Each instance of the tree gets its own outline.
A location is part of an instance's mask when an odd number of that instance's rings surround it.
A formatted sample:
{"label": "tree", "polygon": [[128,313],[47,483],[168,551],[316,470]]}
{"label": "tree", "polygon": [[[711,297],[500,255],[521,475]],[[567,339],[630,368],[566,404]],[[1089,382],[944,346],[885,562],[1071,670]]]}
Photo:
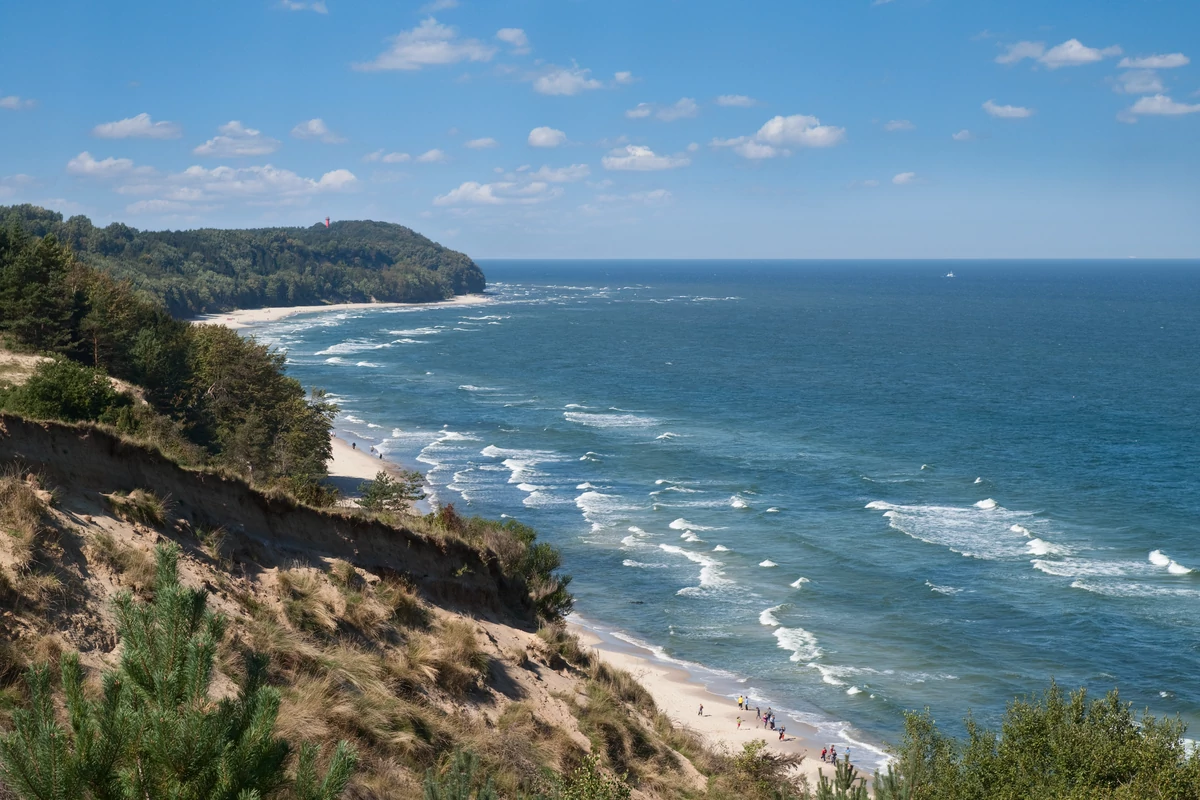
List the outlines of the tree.
{"label": "tree", "polygon": [[0,329],[12,332],[20,342],[38,351],[64,352],[71,347],[70,323],[73,311],[73,295],[66,279],[72,268],[72,257],[69,250],[60,246],[52,235],[33,241],[18,230],[0,231]]}
{"label": "tree", "polygon": [[208,697],[216,648],[225,628],[225,620],[207,609],[207,593],[182,586],[177,578],[177,547],[160,546],[157,551],[157,577],[153,602],[137,603],[128,592],[118,597],[115,610],[123,650],[119,667],[104,674],[101,695],[95,700],[85,696],[78,656],[68,655],[62,662],[62,684],[69,725],[65,729],[56,717],[48,667],[33,667],[27,677],[32,705],[13,713],[14,730],[0,740],[0,774],[23,800],[90,798],[97,800],[143,800],[154,797],[181,800],[253,800],[272,797],[300,800],[332,800],[342,793],[357,761],[355,753],[344,741],[338,745],[324,777],[316,771],[317,748],[301,747],[292,781],[286,775],[291,745],[273,734],[280,699],[278,691],[266,685],[266,658],[247,653],[237,696],[214,704]]}
{"label": "tree", "polygon": [[818,773],[819,779],[816,796],[817,800],[868,800],[868,793],[865,783],[865,778],[858,775],[847,755],[842,761],[837,762],[835,766],[834,778],[831,782],[820,769]]}
{"label": "tree", "polygon": [[455,752],[448,770],[444,775],[440,775],[433,769],[427,770],[423,790],[424,800],[498,800],[490,777],[477,776],[479,765],[478,758],[472,752],[459,750]]}
{"label": "tree", "polygon": [[380,470],[373,481],[361,483],[358,488],[361,496],[358,502],[361,508],[373,512],[397,511],[406,510],[411,503],[423,499],[425,495],[423,489],[425,477],[416,471],[402,471],[394,478],[385,471]]}
{"label": "tree", "polygon": [[100,370],[90,369],[64,359],[41,362],[24,384],[0,394],[0,407],[37,419],[57,419],[69,421],[96,421],[110,416],[117,409],[131,406],[133,401],[127,394],[120,394],[112,386],[108,378]]}

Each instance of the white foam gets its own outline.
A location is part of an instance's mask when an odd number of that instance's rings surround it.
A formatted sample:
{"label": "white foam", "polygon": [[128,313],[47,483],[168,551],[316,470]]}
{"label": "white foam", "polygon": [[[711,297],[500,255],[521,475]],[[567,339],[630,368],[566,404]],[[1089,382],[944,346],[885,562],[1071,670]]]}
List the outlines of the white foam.
{"label": "white foam", "polygon": [[779,648],[791,651],[790,661],[798,663],[814,661],[821,656],[823,652],[819,646],[816,637],[810,632],[802,628],[796,628],[778,627],[773,634],[777,640]]}
{"label": "white foam", "polygon": [[1032,537],[1032,533],[1025,527],[1017,524],[1013,524],[1009,529],[1011,532],[1023,535],[1027,537]]}
{"label": "white foam", "polygon": [[765,560],[759,563],[759,567],[770,568],[779,566],[774,562],[769,560]]}
{"label": "white foam", "polygon": [[[631,526],[627,529],[632,533],[643,535],[647,535],[644,530],[637,526]],[[581,486],[576,488],[582,488]]]}
{"label": "white foam", "polygon": [[346,363],[343,358],[337,357],[332,357],[325,359],[325,363],[332,364],[341,364]]}
{"label": "white foam", "polygon": [[780,509],[776,507],[771,507],[765,510],[767,511],[764,513],[780,513]]}
{"label": "white foam", "polygon": [[790,584],[789,585],[793,588],[799,589],[805,584],[810,582],[808,578],[802,576],[795,581]]}
{"label": "white foam", "polygon": [[713,549],[714,552],[728,552],[730,549],[722,545],[717,544]]}
{"label": "white foam", "polygon": [[983,481],[982,477],[978,477],[974,480],[974,484],[979,484],[983,483]]}
{"label": "white foam", "polygon": [[387,331],[391,335],[406,337],[417,336],[427,336],[436,335],[440,332],[438,328],[425,327],[413,329],[397,330]]}
{"label": "white foam", "polygon": [[672,439],[677,438],[677,434],[670,432],[665,432],[655,437],[658,440],[668,440]]}
{"label": "white foam", "polygon": [[1168,565],[1168,573],[1176,575],[1183,575],[1190,574],[1192,570],[1172,560]]}
{"label": "white foam", "polygon": [[349,340],[317,352],[314,355],[320,356],[325,355],[340,355],[351,354],[365,351],[381,349],[389,347],[391,343],[378,343],[361,340]]}
{"label": "white foam", "polygon": [[933,592],[950,596],[957,594],[964,591],[960,588],[948,586],[941,586],[926,580],[925,585],[930,588]]}
{"label": "white foam", "polygon": [[604,429],[613,428],[642,428],[657,424],[658,421],[652,418],[627,413],[623,414],[610,414],[567,411],[563,415],[567,421],[586,426]]}
{"label": "white foam", "polygon": [[536,492],[547,488],[543,486],[534,485],[526,483],[520,483],[517,487],[520,491],[527,492]]}
{"label": "white foam", "polygon": [[644,563],[629,559],[625,559],[622,563],[624,567],[630,567],[648,569],[658,569],[667,568],[669,565],[652,563]]}
{"label": "white foam", "polygon": [[1168,566],[1171,562],[1170,558],[1160,550],[1155,550],[1150,552],[1148,561],[1157,566],[1163,567]]}
{"label": "white foam", "polygon": [[852,696],[856,695],[861,693],[862,691],[859,687],[855,686],[851,686],[850,688],[846,690],[846,694]]}
{"label": "white foam", "polygon": [[1033,538],[1025,543],[1031,555],[1045,556],[1048,555],[1064,555],[1070,553],[1069,549],[1064,547],[1047,542],[1039,538]]}
{"label": "white foam", "polygon": [[759,616],[759,621],[761,625],[768,626],[777,626],[781,624],[774,614],[784,609],[785,605],[777,605],[762,611]]}
{"label": "white foam", "polygon": [[676,530],[684,530],[688,529],[693,530],[714,530],[714,528],[706,526],[701,526],[690,522],[683,518],[679,518],[669,523],[669,528]]}
{"label": "white foam", "polygon": [[471,392],[488,392],[501,391],[500,389],[492,387],[477,386],[468,384],[458,386],[459,391],[460,390]]}
{"label": "white foam", "polygon": [[730,498],[729,503],[730,506],[736,509],[747,509],[749,506],[744,499],[737,495],[735,495]]}
{"label": "white foam", "polygon": [[584,455],[579,458],[580,461],[590,461],[592,462],[599,461],[601,457],[601,454],[596,453],[589,451]]}
{"label": "white foam", "polygon": [[369,368],[381,368],[381,365],[371,362],[364,361],[360,362],[356,362],[356,366],[360,367]]}
{"label": "white foam", "polygon": [[578,490],[594,490],[600,488],[588,482],[583,483],[579,484],[575,487]]}
{"label": "white foam", "polygon": [[601,493],[590,489],[575,498],[576,505],[591,522],[589,515],[610,515],[633,510],[637,508],[628,504],[622,496]]}
{"label": "white foam", "polygon": [[723,577],[720,567],[724,566],[722,562],[703,554],[695,553],[674,545],[660,544],[659,548],[666,552],[682,556],[701,565],[700,580],[700,588],[718,588],[732,585],[732,581]]}
{"label": "white foam", "polygon": [[679,537],[682,539],[690,543],[698,543],[703,541],[693,533],[690,531],[686,531]]}
{"label": "white foam", "polygon": [[976,508],[983,510],[992,510],[998,507],[997,503],[994,499],[988,498],[974,504]]}
{"label": "white foam", "polygon": [[920,541],[945,547],[963,556],[987,560],[1028,558],[1029,552],[1023,546],[1023,542],[1012,537],[996,535],[1033,516],[1031,512],[1014,511],[998,506],[981,509],[978,504],[965,507],[926,505],[901,505],[877,500],[868,504],[867,509],[882,510],[891,528]]}

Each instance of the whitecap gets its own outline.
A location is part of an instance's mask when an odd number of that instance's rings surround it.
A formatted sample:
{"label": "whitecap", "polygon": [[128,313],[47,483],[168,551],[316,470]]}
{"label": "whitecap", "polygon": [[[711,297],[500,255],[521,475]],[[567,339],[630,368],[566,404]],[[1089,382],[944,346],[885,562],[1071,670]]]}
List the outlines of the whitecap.
{"label": "whitecap", "polygon": [[717,544],[713,549],[714,552],[728,552],[730,549],[722,545]]}
{"label": "whitecap", "polygon": [[1045,556],[1048,555],[1063,555],[1069,553],[1069,549],[1064,547],[1047,542],[1039,538],[1033,538],[1025,543],[1031,555]]}
{"label": "whitecap", "polygon": [[600,488],[588,482],[583,483],[579,484],[575,487],[578,490],[592,490]]}
{"label": "whitecap", "polygon": [[765,513],[780,513],[781,509],[780,509],[776,507],[771,507],[767,509]]}
{"label": "whitecap", "polygon": [[1157,566],[1169,566],[1171,559],[1160,550],[1155,550],[1150,552],[1148,561]]}
{"label": "whitecap", "polygon": [[341,364],[346,363],[342,358],[338,357],[331,357],[326,359],[324,363],[333,364]]}
{"label": "whitecap", "polygon": [[765,560],[759,563],[759,567],[769,568],[779,566],[774,562],[769,560]]}
{"label": "whitecap", "polygon": [[994,499],[988,498],[974,504],[976,508],[983,510],[992,510],[998,507],[997,503]]}
{"label": "whitecap", "polygon": [[856,686],[852,686],[846,690],[846,694],[852,696],[859,694],[863,691]]}
{"label": "whitecap", "polygon": [[774,614],[782,610],[786,607],[782,604],[763,610],[759,616],[759,621],[762,626],[777,626],[781,624]]}
{"label": "whitecap", "polygon": [[375,363],[363,361],[361,362],[357,362],[356,366],[360,367],[369,368],[381,368],[381,365]]}
{"label": "whitecap", "polygon": [[[720,570],[724,563],[703,554],[695,553],[674,545],[660,544],[659,548],[666,552],[682,556],[701,565],[700,580],[700,587],[687,587],[692,589],[703,588],[717,588],[732,585],[732,581],[725,578]],[[685,593],[685,589],[679,593]]]}
{"label": "whitecap", "polygon": [[737,495],[735,495],[730,498],[729,503],[730,506],[736,509],[747,509],[749,506],[744,499]]}
{"label": "whitecap", "polygon": [[676,530],[683,530],[687,529],[696,530],[713,530],[714,528],[706,526],[701,526],[690,522],[683,518],[679,518],[669,523],[669,528]]}
{"label": "whitecap", "polygon": [[1168,565],[1168,573],[1176,575],[1183,575],[1190,574],[1192,570],[1172,560]]}
{"label": "whitecap", "polygon": [[810,582],[808,578],[804,577],[800,577],[789,585],[793,588],[799,589],[805,584]]}
{"label": "whitecap", "polygon": [[983,481],[982,477],[978,477],[974,480],[974,484],[979,484],[983,483]]}
{"label": "whitecap", "polygon": [[492,387],[470,385],[469,383],[458,387],[459,390],[471,392],[486,392],[501,391],[500,389]]}
{"label": "whitecap", "polygon": [[700,543],[703,541],[693,533],[691,531],[687,531],[681,534],[680,538],[690,543]]}
{"label": "whitecap", "polygon": [[664,564],[650,563],[644,563],[629,559],[625,559],[622,563],[624,567],[630,567],[648,569],[659,569],[668,568],[668,565]]}
{"label": "whitecap", "polygon": [[677,438],[677,434],[670,432],[665,432],[655,437],[658,440],[668,440],[672,439]]}
{"label": "whitecap", "polygon": [[1009,529],[1011,532],[1023,535],[1027,537],[1032,537],[1032,533],[1025,527],[1017,524],[1013,524]]}
{"label": "whitecap", "polygon": [[815,635],[802,628],[795,628],[779,627],[773,633],[780,649],[788,650],[792,652],[789,660],[793,662],[813,662],[823,654]]}
{"label": "whitecap", "polygon": [[954,587],[937,585],[927,580],[924,584],[934,592],[945,595],[951,596],[959,593],[964,590]]}
{"label": "whitecap", "polygon": [[567,421],[586,426],[604,429],[615,428],[642,428],[657,424],[657,420],[651,418],[628,413],[616,414],[590,413],[567,411],[563,415]]}

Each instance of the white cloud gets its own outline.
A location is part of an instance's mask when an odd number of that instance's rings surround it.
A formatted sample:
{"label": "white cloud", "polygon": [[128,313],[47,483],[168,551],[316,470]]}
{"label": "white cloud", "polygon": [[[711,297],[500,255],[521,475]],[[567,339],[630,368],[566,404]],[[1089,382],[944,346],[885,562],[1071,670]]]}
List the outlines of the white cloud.
{"label": "white cloud", "polygon": [[13,110],[19,110],[31,108],[36,104],[34,100],[12,95],[7,96],[0,96],[0,109]]}
{"label": "white cloud", "polygon": [[982,104],[983,109],[990,115],[997,118],[1006,118],[1010,119],[1027,118],[1031,116],[1035,113],[1034,109],[1024,107],[1009,105],[999,105],[990,99]]}
{"label": "white cloud", "polygon": [[603,166],[609,170],[648,171],[658,171],[686,166],[691,163],[689,158],[682,156],[668,156],[655,154],[649,147],[634,145],[628,145],[622,148],[615,149],[602,159]]}
{"label": "white cloud", "polygon": [[748,159],[759,160],[790,155],[789,147],[825,147],[834,146],[845,139],[845,128],[821,125],[818,118],[806,115],[777,116],[767,121],[756,134],[728,139],[715,139],[710,143],[716,147],[730,147],[738,154]]}
{"label": "white cloud", "polygon": [[905,185],[913,183],[916,178],[916,172],[903,172],[896,175],[892,178],[892,183],[896,185]]}
{"label": "white cloud", "polygon": [[533,87],[536,92],[547,95],[566,96],[572,96],[585,91],[602,88],[603,84],[598,80],[590,77],[590,70],[574,66],[570,68],[553,67],[548,71],[534,79]]}
{"label": "white cloud", "polygon": [[642,119],[653,115],[659,120],[668,122],[686,118],[692,118],[697,115],[699,108],[694,99],[685,97],[668,106],[660,106],[648,103],[640,103],[632,109],[626,111],[625,116],[630,119]]}
{"label": "white cloud", "polygon": [[278,7],[285,10],[294,11],[301,11],[310,10],[319,14],[328,14],[327,6],[323,0],[315,0],[312,2],[304,2],[300,0],[280,0]]}
{"label": "white cloud", "polygon": [[693,142],[688,144],[687,148],[686,148],[688,152],[694,153],[699,151],[701,147],[699,143]]}
{"label": "white cloud", "polygon": [[1157,54],[1141,57],[1125,57],[1117,65],[1122,68],[1139,69],[1166,69],[1182,67],[1190,63],[1190,59],[1182,53],[1174,53],[1170,54]]}
{"label": "white cloud", "polygon": [[1133,116],[1142,115],[1176,116],[1196,113],[1200,113],[1200,104],[1190,104],[1177,102],[1163,94],[1157,94],[1153,96],[1140,98],[1127,112]]}
{"label": "white cloud", "polygon": [[914,130],[917,127],[911,121],[904,119],[899,120],[892,120],[884,124],[884,130],[889,132]]}
{"label": "white cloud", "polygon": [[330,144],[346,142],[345,138],[338,135],[329,129],[324,121],[320,118],[314,118],[307,121],[299,123],[291,130],[291,135],[297,139],[314,140]]}
{"label": "white cloud", "polygon": [[975,139],[975,135],[969,129],[963,129],[953,134],[951,138],[955,141],[961,142],[972,141]]}
{"label": "white cloud", "polygon": [[497,147],[499,144],[496,139],[489,137],[484,137],[470,140],[465,143],[465,147],[472,149],[485,149]]}
{"label": "white cloud", "polygon": [[745,108],[757,105],[757,101],[749,96],[732,94],[730,95],[721,95],[716,98],[716,102],[718,106],[727,107],[741,107]]}
{"label": "white cloud", "polygon": [[192,149],[195,155],[221,157],[236,157],[265,155],[275,152],[282,144],[277,140],[263,135],[259,130],[245,127],[240,121],[234,120],[218,128],[219,135]]}
{"label": "white cloud", "polygon": [[416,157],[415,163],[442,163],[448,160],[447,154],[440,149],[434,148]]}
{"label": "white cloud", "polygon": [[999,64],[1014,64],[1026,59],[1036,60],[1050,69],[1072,66],[1080,66],[1097,62],[1105,58],[1123,54],[1119,45],[1101,49],[1084,46],[1078,39],[1072,38],[1047,50],[1043,42],[1021,41],[1008,46],[1007,50],[994,60]]}
{"label": "white cloud", "polygon": [[562,131],[547,126],[543,126],[532,129],[527,140],[530,146],[545,148],[550,148],[557,147],[566,141],[566,134]]}
{"label": "white cloud", "polygon": [[637,80],[630,71],[619,71],[614,74],[614,80],[617,85],[630,85],[637,81]]}
{"label": "white cloud", "polygon": [[1147,94],[1160,93],[1164,91],[1164,86],[1159,76],[1154,70],[1146,69],[1138,69],[1124,72],[1116,78],[1113,87],[1115,92],[1129,94]]}
{"label": "white cloud", "polygon": [[445,10],[451,10],[459,7],[459,0],[433,0],[433,2],[428,3],[420,9],[421,13],[430,13]]}
{"label": "white cloud", "polygon": [[379,162],[392,164],[408,162],[412,159],[408,153],[400,152],[394,152],[388,153],[381,149],[368,154],[362,158],[364,162]]}
{"label": "white cloud", "polygon": [[661,108],[657,111],[656,116],[659,120],[666,121],[673,121],[686,118],[692,118],[697,115],[699,108],[695,101],[691,98],[684,97],[669,106]]}
{"label": "white cloud", "polygon": [[562,183],[575,182],[587,178],[590,174],[590,168],[585,164],[573,164],[567,167],[553,168],[543,165],[538,171],[529,173],[530,179],[552,183]]}
{"label": "white cloud", "polygon": [[403,32],[392,38],[390,48],[378,56],[374,61],[355,64],[353,68],[365,71],[388,70],[419,70],[426,66],[448,65],[468,61],[474,62],[491,60],[497,49],[474,39],[459,39],[454,28],[437,22],[436,18],[428,17],[412,30]]}
{"label": "white cloud", "polygon": [[437,196],[432,203],[437,206],[470,205],[530,205],[545,202],[562,195],[562,189],[558,187],[551,187],[545,182],[537,181],[523,185],[513,182],[479,183],[470,180],[443,195]]}
{"label": "white cloud", "polygon": [[170,139],[178,138],[183,134],[179,125],[166,121],[153,122],[149,114],[142,113],[133,117],[98,125],[93,128],[92,133],[95,137],[116,139],[131,138]]}
{"label": "white cloud", "polygon": [[239,168],[220,166],[210,169],[198,166],[192,166],[180,173],[169,176],[169,184],[197,191],[182,195],[190,199],[212,199],[216,197],[242,197],[254,199],[269,195],[272,200],[286,201],[314,194],[347,190],[355,186],[358,180],[352,172],[342,169],[327,172],[319,179],[304,178],[289,170],[281,169],[268,165]]}
{"label": "white cloud", "polygon": [[503,28],[496,32],[496,38],[510,45],[514,54],[520,55],[529,53],[531,49],[527,35],[523,29],[517,28]]}
{"label": "white cloud", "polygon": [[74,175],[99,178],[112,178],[130,175],[143,175],[153,173],[152,169],[144,167],[136,168],[132,159],[111,157],[100,160],[96,160],[88,151],[84,151],[70,160],[67,165],[67,172]]}

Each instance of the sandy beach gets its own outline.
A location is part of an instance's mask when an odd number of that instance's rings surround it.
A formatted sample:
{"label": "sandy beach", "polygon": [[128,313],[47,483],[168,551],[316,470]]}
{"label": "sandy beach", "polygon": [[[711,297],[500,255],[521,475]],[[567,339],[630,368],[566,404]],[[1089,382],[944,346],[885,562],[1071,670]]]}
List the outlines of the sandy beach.
{"label": "sandy beach", "polygon": [[320,305],[242,309],[215,314],[204,315],[193,320],[198,323],[223,325],[236,330],[267,322],[273,322],[294,315],[308,313],[401,307],[424,308],[483,304],[491,301],[490,297],[484,294],[471,294],[457,296],[449,300],[432,303],[383,303],[379,302],[328,304]]}
{"label": "sandy beach", "polygon": [[[607,635],[603,630],[571,623],[570,628],[586,646],[592,649],[606,662],[630,673],[650,692],[661,710],[675,723],[703,736],[711,745],[735,751],[754,739],[764,739],[771,751],[805,756],[799,772],[807,777],[812,788],[816,789],[819,769],[832,778],[833,765],[820,762],[821,748],[831,742],[819,742],[817,729],[777,714],[777,723],[787,728],[785,740],[780,741],[778,732],[763,728],[755,719],[754,704],[748,712],[738,710],[736,696],[728,697],[713,693],[682,667],[658,659],[652,652]],[[852,761],[869,780],[870,768],[860,764],[851,750]],[[844,742],[837,742],[839,753],[845,754]],[[743,722],[739,730],[737,722],[739,716]],[[703,716],[697,713],[703,705]]]}

